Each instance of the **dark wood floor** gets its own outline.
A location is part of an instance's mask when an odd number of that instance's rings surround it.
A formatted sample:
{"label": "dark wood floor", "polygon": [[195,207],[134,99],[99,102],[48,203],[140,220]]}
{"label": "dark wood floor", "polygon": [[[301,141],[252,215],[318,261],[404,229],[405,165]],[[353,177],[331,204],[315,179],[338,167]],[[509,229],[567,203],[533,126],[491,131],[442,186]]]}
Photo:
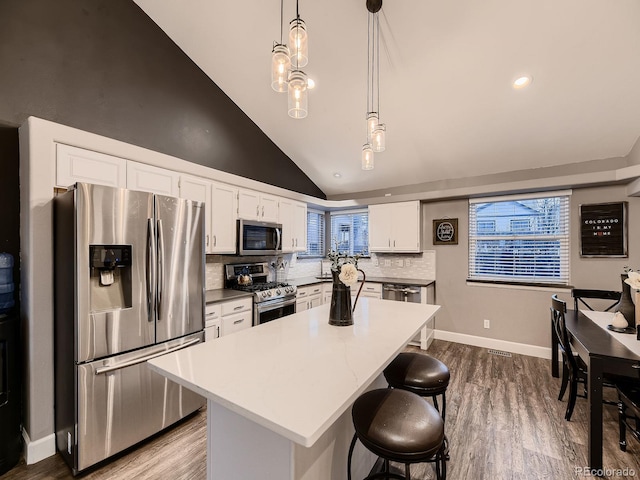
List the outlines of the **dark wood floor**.
{"label": "dark wood floor", "polygon": [[[504,357],[488,353],[486,349],[435,340],[428,353],[440,359],[449,366],[452,376],[447,395],[447,411],[446,432],[450,441],[450,460],[448,464],[448,479],[453,480],[479,479],[516,480],[542,479],[559,480],[588,478],[577,469],[586,467],[587,451],[586,399],[579,398],[571,422],[563,420],[566,403],[557,400],[560,380],[550,377],[550,360],[518,355]],[[206,412],[202,411],[168,432],[145,443],[132,451],[81,477],[87,479],[206,479]],[[605,479],[640,478],[640,444],[630,437],[627,453],[618,450],[618,427],[615,407],[604,405],[605,435],[604,466],[609,469],[632,469],[628,476],[612,474]],[[71,479],[70,472],[59,456],[55,456],[28,467],[23,462],[3,476],[1,480],[46,479]],[[436,478],[432,465],[423,464],[412,466],[412,478],[419,480]]]}

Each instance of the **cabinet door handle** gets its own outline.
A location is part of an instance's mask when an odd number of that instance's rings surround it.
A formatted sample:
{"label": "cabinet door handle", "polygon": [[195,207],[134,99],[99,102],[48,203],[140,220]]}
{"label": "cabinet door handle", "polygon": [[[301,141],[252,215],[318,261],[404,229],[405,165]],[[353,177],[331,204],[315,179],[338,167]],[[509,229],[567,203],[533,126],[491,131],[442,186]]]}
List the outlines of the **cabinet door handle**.
{"label": "cabinet door handle", "polygon": [[244,320],[245,319],[241,319],[237,320],[233,322],[235,326],[236,325],[242,323]]}
{"label": "cabinet door handle", "polygon": [[390,247],[391,246],[390,237],[388,240],[388,246]]}
{"label": "cabinet door handle", "polygon": [[262,206],[262,217],[264,217],[264,206]]}
{"label": "cabinet door handle", "polygon": [[234,311],[239,310],[241,310],[243,307],[243,305],[239,305],[238,307],[237,305],[234,309]]}
{"label": "cabinet door handle", "polygon": [[260,208],[258,204],[256,207],[256,214],[259,218],[260,214]]}
{"label": "cabinet door handle", "polygon": [[393,246],[395,247],[396,246],[396,242],[394,239]]}
{"label": "cabinet door handle", "polygon": [[210,241],[210,239],[208,233],[206,236],[206,245],[208,248]]}
{"label": "cabinet door handle", "polygon": [[217,239],[215,234],[213,237],[213,246],[215,247],[217,244]]}

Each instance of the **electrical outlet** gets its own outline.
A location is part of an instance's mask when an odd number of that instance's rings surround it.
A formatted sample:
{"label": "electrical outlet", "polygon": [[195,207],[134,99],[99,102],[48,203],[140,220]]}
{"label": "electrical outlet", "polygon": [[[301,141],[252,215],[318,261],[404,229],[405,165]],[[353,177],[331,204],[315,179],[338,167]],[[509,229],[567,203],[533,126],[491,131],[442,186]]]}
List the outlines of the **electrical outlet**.
{"label": "electrical outlet", "polygon": [[384,263],[386,267],[390,267],[391,265],[391,260],[389,259],[385,259]]}
{"label": "electrical outlet", "polygon": [[486,319],[484,321],[484,327],[485,329],[489,329],[490,327],[490,320]]}
{"label": "electrical outlet", "polygon": [[404,266],[404,262],[403,259],[397,259],[396,262],[396,266],[398,267],[402,267]]}
{"label": "electrical outlet", "polygon": [[373,265],[376,267],[380,266],[379,265],[379,261],[377,256],[374,256],[373,259]]}
{"label": "electrical outlet", "polygon": [[404,264],[405,262],[405,267],[409,268],[411,265],[411,260],[409,259],[405,259]]}

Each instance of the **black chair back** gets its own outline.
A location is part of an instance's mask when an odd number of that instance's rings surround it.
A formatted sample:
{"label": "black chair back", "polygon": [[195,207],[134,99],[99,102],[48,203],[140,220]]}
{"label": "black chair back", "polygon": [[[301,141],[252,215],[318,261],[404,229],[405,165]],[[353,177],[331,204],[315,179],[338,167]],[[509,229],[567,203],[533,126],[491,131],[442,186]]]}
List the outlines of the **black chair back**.
{"label": "black chair back", "polygon": [[578,289],[574,288],[572,291],[572,296],[574,299],[574,310],[578,311],[580,304],[586,306],[590,311],[595,309],[584,300],[587,299],[608,300],[612,302],[608,307],[603,310],[604,312],[611,310],[619,301],[621,297],[621,292],[605,290],[583,289]]}
{"label": "black chair back", "polygon": [[566,327],[565,314],[567,309],[565,301],[558,299],[556,294],[554,294],[551,299],[551,318],[553,327],[558,339],[560,348],[563,353],[563,360],[566,364],[571,374],[576,374],[578,370],[577,362],[573,354],[570,342],[570,337]]}

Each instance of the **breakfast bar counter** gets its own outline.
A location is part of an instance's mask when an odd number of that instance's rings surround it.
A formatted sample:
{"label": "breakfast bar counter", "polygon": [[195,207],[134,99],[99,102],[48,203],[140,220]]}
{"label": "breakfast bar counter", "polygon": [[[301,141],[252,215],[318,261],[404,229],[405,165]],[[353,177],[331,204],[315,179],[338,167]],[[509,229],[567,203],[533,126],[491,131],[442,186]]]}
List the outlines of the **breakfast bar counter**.
{"label": "breakfast bar counter", "polygon": [[[346,456],[353,431],[350,408],[355,399],[366,390],[385,386],[381,372],[440,308],[436,305],[397,302],[362,297],[357,304],[352,327],[329,326],[329,304],[288,316],[202,344],[148,361],[152,369],[174,381],[195,391],[207,398],[208,435],[207,474],[208,479],[229,478],[333,479],[346,478]],[[354,478],[366,476],[375,459],[364,449],[356,449],[354,460]]]}

